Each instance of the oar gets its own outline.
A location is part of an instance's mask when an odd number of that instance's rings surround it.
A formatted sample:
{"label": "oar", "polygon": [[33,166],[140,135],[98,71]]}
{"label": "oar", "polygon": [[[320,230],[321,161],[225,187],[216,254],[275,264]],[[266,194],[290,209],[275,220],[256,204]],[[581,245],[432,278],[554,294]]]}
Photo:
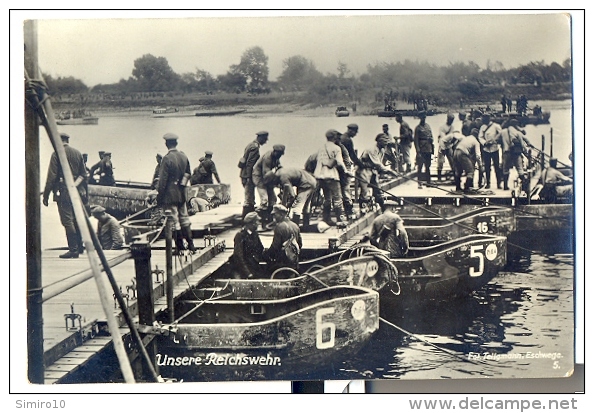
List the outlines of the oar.
{"label": "oar", "polygon": [[156,205],[152,205],[148,207],[131,215],[127,217],[121,221],[118,222],[121,224],[127,222],[133,218],[134,218],[147,212],[156,207]]}

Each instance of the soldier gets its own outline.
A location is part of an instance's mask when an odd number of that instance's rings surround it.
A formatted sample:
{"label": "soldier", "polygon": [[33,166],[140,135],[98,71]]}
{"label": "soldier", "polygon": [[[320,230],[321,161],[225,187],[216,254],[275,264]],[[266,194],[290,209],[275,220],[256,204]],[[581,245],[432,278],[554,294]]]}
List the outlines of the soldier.
{"label": "soldier", "polygon": [[371,185],[375,201],[383,208],[383,198],[379,188],[379,178],[378,174],[382,172],[398,176],[396,172],[384,167],[383,160],[385,149],[391,140],[382,133],[376,136],[376,144],[373,148],[363,151],[360,160],[361,165],[357,170],[355,175],[360,188],[359,199],[360,210],[365,211],[365,205],[369,203],[369,199],[367,195],[369,186]]}
{"label": "soldier", "polygon": [[124,241],[121,232],[121,227],[117,220],[112,216],[106,213],[106,209],[101,206],[94,206],[91,210],[93,217],[97,219],[98,223],[96,234],[103,250],[117,250],[123,248]]}
{"label": "soldier", "polygon": [[259,215],[255,212],[248,212],[243,220],[243,228],[235,235],[234,242],[234,252],[230,259],[233,271],[240,278],[246,279],[255,277],[257,278],[264,275],[259,263],[264,260],[263,255],[264,248],[257,231],[260,221]]}
{"label": "soldier", "polygon": [[411,171],[412,164],[411,157],[411,151],[413,143],[413,132],[408,123],[404,121],[401,114],[396,114],[395,119],[400,125],[400,135],[398,145],[399,152],[402,156],[402,162],[400,172],[405,172],[407,173]]}
{"label": "soldier", "polygon": [[500,164],[499,153],[500,147],[499,142],[502,129],[500,125],[492,121],[489,114],[483,114],[482,119],[482,125],[479,130],[479,141],[481,144],[483,152],[483,161],[485,169],[486,189],[490,189],[491,177],[491,166],[492,164],[495,171],[497,183],[497,187],[501,189],[503,179]]}
{"label": "soldier", "polygon": [[165,144],[168,149],[168,153],[163,158],[161,164],[157,188],[158,193],[156,199],[158,207],[162,207],[166,214],[168,213],[172,216],[173,222],[174,237],[178,254],[185,249],[184,238],[188,244],[188,249],[193,252],[197,249],[194,246],[190,220],[188,215],[185,188],[190,178],[191,172],[189,160],[185,154],[177,149],[178,140],[178,136],[172,133],[166,133],[163,137]]}
{"label": "soldier", "polygon": [[400,258],[406,256],[409,249],[409,239],[401,217],[397,213],[397,203],[393,201],[389,200],[385,202],[385,208],[383,213],[373,220],[371,232],[369,236],[371,244],[381,249],[389,252],[389,258]]}
{"label": "soldier", "polygon": [[422,176],[423,165],[425,168],[425,180],[428,186],[431,180],[430,169],[432,158],[434,151],[434,146],[431,128],[426,122],[426,111],[419,111],[418,115],[420,122],[415,129],[414,137],[414,141],[417,157],[417,171],[418,189],[422,188]]}
{"label": "soldier", "polygon": [[285,151],[285,146],[278,144],[273,146],[273,150],[267,152],[259,158],[253,168],[252,177],[253,182],[256,187],[260,200],[260,204],[256,211],[261,215],[263,228],[272,221],[271,213],[273,205],[277,202],[277,197],[274,189],[274,185],[267,185],[263,179],[269,171],[275,171],[280,165],[280,159]]}
{"label": "soldier", "polygon": [[[280,186],[283,194],[283,206],[290,208],[292,213],[291,220],[299,225],[302,215],[305,223],[309,221],[309,211],[306,207],[310,204],[310,199],[317,187],[317,181],[315,177],[305,170],[292,167],[280,167],[275,171],[271,171],[266,174],[264,178],[264,184],[269,185]],[[298,190],[295,193],[294,187]]]}
{"label": "soldier", "polygon": [[[72,201],[68,191],[61,166],[57,155],[54,151],[51,156],[45,187],[43,194],[43,205],[48,206],[50,192],[54,194],[53,198],[57,205],[61,223],[65,229],[68,246],[68,252],[59,256],[59,258],[67,259],[72,258],[78,258],[83,251],[82,237],[78,226],[76,222]],[[62,133],[61,138],[72,175],[74,180],[74,184],[77,188],[85,205],[87,204],[86,181],[87,177],[82,154],[77,150],[69,145],[69,135]]]}
{"label": "soldier", "polygon": [[317,159],[314,175],[318,181],[324,197],[323,212],[323,221],[330,226],[335,225],[331,218],[332,209],[335,212],[338,222],[342,224],[346,224],[346,218],[344,210],[344,206],[341,194],[340,177],[340,173],[348,173],[345,166],[340,147],[335,144],[338,131],[332,129],[327,131],[325,135],[327,140],[324,146],[318,150]]}
{"label": "soldier", "polygon": [[220,185],[220,179],[214,162],[212,159],[213,151],[205,151],[205,156],[201,160],[199,166],[193,171],[192,178],[192,184],[213,184],[213,175],[217,181]]}
{"label": "soldier", "polygon": [[263,255],[265,260],[269,263],[269,270],[273,271],[279,268],[288,267],[297,270],[299,266],[299,254],[302,247],[302,240],[299,227],[287,218],[288,209],[282,205],[278,204],[273,207],[273,215],[276,223],[272,242],[270,248],[264,251]]}
{"label": "soldier", "polygon": [[156,155],[156,160],[157,164],[154,171],[151,185],[151,189],[156,189],[158,181],[160,167],[163,156],[159,154]]}
{"label": "soldier", "polygon": [[91,168],[90,173],[92,175],[99,174],[98,184],[105,186],[115,186],[115,181],[113,173],[113,165],[111,161],[111,152],[104,152],[101,161],[96,164]]}
{"label": "soldier", "polygon": [[265,144],[268,140],[269,133],[266,131],[256,132],[256,139],[248,144],[244,150],[244,154],[237,165],[240,169],[240,176],[244,190],[244,199],[242,217],[244,217],[247,213],[255,210],[255,185],[252,176],[254,167],[260,156],[259,150],[261,146]]}
{"label": "soldier", "polygon": [[453,148],[452,150],[453,143],[451,137],[452,132],[454,131],[453,122],[455,118],[453,114],[448,113],[446,123],[440,127],[438,137],[438,152],[437,167],[438,181],[441,181],[443,168],[446,158],[453,174]]}
{"label": "soldier", "polygon": [[475,165],[479,164],[479,177],[482,173],[481,166],[481,150],[478,138],[478,129],[474,128],[469,136],[462,137],[458,142],[454,151],[454,166],[456,191],[460,191],[469,192],[473,186],[473,180],[475,169]]}

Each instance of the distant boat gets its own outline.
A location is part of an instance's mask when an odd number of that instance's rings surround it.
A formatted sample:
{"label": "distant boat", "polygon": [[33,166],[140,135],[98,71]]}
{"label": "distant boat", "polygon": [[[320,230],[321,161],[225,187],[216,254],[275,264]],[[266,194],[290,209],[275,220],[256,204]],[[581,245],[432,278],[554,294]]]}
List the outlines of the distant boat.
{"label": "distant boat", "polygon": [[169,107],[167,108],[157,108],[153,109],[152,113],[152,117],[155,118],[178,117],[183,117],[194,116],[193,112],[187,111],[181,111],[176,107]]}
{"label": "distant boat", "polygon": [[73,111],[64,111],[57,114],[56,119],[56,123],[59,125],[97,125],[99,118],[83,110],[75,110]]}
{"label": "distant boat", "polygon": [[337,107],[335,114],[337,117],[347,117],[351,114],[350,113],[346,107],[342,106],[338,107]]}
{"label": "distant boat", "polygon": [[[398,114],[402,116],[409,116],[416,117],[419,111],[416,109],[394,109],[392,110],[378,110],[377,113],[378,117],[393,117]],[[438,112],[434,109],[429,109],[425,111],[427,116],[431,116],[436,114]]]}
{"label": "distant boat", "polygon": [[239,110],[230,110],[212,111],[212,110],[196,112],[195,116],[207,117],[208,116],[228,116],[237,114],[242,113],[246,111],[245,109],[241,109]]}

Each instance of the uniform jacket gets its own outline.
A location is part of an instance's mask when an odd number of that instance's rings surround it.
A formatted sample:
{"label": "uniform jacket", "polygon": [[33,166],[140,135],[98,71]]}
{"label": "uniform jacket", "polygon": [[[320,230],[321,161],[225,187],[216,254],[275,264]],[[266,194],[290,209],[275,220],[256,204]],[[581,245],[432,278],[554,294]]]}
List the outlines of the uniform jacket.
{"label": "uniform jacket", "polygon": [[414,138],[415,148],[418,153],[433,153],[434,149],[432,133],[430,126],[426,122],[424,125],[420,124],[415,128]]}
{"label": "uniform jacket", "polygon": [[117,220],[111,215],[107,215],[107,219],[103,222],[99,221],[97,229],[97,235],[101,245],[104,250],[114,250],[121,249],[124,243],[123,238],[120,231],[121,227]]}
{"label": "uniform jacket", "polygon": [[273,150],[270,150],[262,155],[258,160],[253,168],[252,177],[254,184],[259,184],[262,180],[266,173],[276,168],[280,165],[280,158],[276,158],[276,159],[272,157]]}
{"label": "uniform jacket", "polygon": [[291,167],[282,167],[275,173],[279,178],[279,183],[283,190],[292,197],[296,197],[293,187],[296,187],[300,190],[305,190],[314,188],[318,185],[315,177],[305,170]]}
{"label": "uniform jacket", "polygon": [[234,270],[240,274],[244,279],[251,275],[256,276],[260,275],[261,272],[259,262],[263,260],[262,253],[263,255],[264,248],[257,232],[258,231],[250,231],[245,227],[235,235],[234,242],[234,252],[230,260]]}
{"label": "uniform jacket", "polygon": [[[57,154],[54,152],[51,156],[44,191],[44,199],[49,199],[49,195],[52,191],[55,195],[58,190],[62,195],[67,190],[66,184],[65,184],[62,170],[59,163]],[[83,182],[79,187],[79,190],[86,187],[87,174],[82,155],[79,151],[64,143],[64,148],[66,155],[74,181],[76,181],[80,176],[84,177]]]}
{"label": "uniform jacket", "polygon": [[176,205],[186,202],[184,188],[180,185],[185,174],[191,175],[190,163],[186,155],[182,152],[174,148],[170,150],[163,158],[161,163],[157,188],[158,193],[157,198],[157,205],[161,206]]}
{"label": "uniform jacket", "polygon": [[240,174],[240,178],[251,178],[253,169],[260,156],[259,150],[260,144],[256,139],[248,144],[244,150],[243,158],[245,159],[245,166],[241,169]]}

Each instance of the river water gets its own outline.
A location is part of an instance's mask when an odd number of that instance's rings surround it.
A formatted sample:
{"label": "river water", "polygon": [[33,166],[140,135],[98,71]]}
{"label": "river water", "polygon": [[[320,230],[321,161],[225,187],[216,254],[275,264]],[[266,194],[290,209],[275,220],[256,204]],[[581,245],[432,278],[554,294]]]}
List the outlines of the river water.
{"label": "river water", "polygon": [[[381,313],[385,321],[380,322],[380,329],[358,358],[347,361],[331,370],[314,374],[296,373],[295,379],[416,379],[498,377],[505,378],[562,377],[570,372],[574,364],[574,256],[566,253],[545,256],[535,253],[510,258],[508,266],[487,286],[466,299],[439,306],[412,309],[408,312],[390,312],[388,303]],[[162,136],[169,131],[179,135],[179,149],[187,154],[193,169],[206,149],[211,151],[222,181],[231,184],[232,203],[242,203],[242,190],[236,165],[245,147],[260,129],[270,131],[269,141],[261,150],[261,154],[277,143],[286,145],[286,152],[281,161],[282,165],[302,167],[307,157],[323,145],[325,131],[332,128],[345,132],[348,123],[358,123],[360,132],[355,138],[355,147],[359,150],[373,146],[375,136],[382,131],[382,124],[389,123],[391,133],[398,133],[398,124],[392,119],[358,115],[337,119],[329,109],[327,115],[307,116],[291,113],[271,115],[245,113],[229,117],[187,117],[152,119],[149,113],[142,116],[101,116],[97,126],[60,126],[59,130],[71,136],[70,145],[89,155],[89,167],[98,160],[98,150],[111,151],[116,179],[149,183],[156,163],[154,155],[167,153]],[[551,113],[551,125],[526,126],[527,138],[539,149],[544,134],[546,154],[550,152],[552,130],[554,155],[563,163],[570,164],[568,157],[572,149],[571,101],[557,102],[535,102]],[[65,246],[65,238],[55,205],[50,203],[50,207],[42,209],[42,248]],[[46,134],[41,132],[41,183],[43,188],[52,148]],[[442,114],[426,118],[436,137],[446,115]],[[404,117],[413,129],[418,123],[417,119]]]}

